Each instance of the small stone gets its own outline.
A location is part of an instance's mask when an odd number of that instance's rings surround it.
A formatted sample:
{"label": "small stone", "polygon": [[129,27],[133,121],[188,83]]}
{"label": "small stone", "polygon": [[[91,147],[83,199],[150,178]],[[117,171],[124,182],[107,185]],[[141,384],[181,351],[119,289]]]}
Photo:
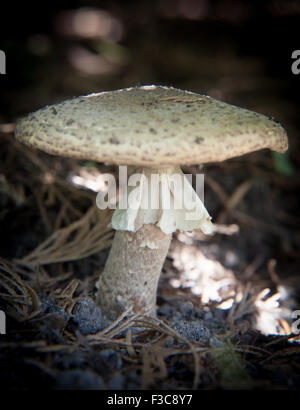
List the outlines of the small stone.
{"label": "small stone", "polygon": [[196,320],[189,321],[185,320],[183,320],[173,324],[171,327],[178,333],[185,338],[190,341],[194,341],[206,344],[208,343],[211,333],[209,329],[203,325],[202,321]]}
{"label": "small stone", "polygon": [[90,297],[85,297],[77,302],[74,307],[72,313],[74,314],[73,321],[78,327],[78,328],[83,335],[94,334],[101,330],[105,327],[102,317],[101,310],[96,306],[94,301]]}
{"label": "small stone", "polygon": [[42,312],[47,314],[50,313],[58,316],[62,319],[66,321],[70,320],[70,315],[64,311],[65,310],[58,305],[57,305],[56,301],[50,297],[43,295],[39,294],[39,298],[41,302],[41,308]]}

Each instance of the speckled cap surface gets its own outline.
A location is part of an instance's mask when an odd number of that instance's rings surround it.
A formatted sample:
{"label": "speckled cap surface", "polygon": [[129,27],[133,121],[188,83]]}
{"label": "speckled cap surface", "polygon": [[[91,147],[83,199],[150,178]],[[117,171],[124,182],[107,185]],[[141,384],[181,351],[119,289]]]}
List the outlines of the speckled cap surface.
{"label": "speckled cap surface", "polygon": [[288,149],[287,135],[280,124],[263,115],[222,102],[206,96],[170,87],[154,86],[143,86],[87,95],[42,108],[17,122],[15,134],[16,138],[27,145],[38,148],[50,154],[122,165],[130,165],[153,166],[195,164],[220,161],[265,148],[269,148],[282,154]]}

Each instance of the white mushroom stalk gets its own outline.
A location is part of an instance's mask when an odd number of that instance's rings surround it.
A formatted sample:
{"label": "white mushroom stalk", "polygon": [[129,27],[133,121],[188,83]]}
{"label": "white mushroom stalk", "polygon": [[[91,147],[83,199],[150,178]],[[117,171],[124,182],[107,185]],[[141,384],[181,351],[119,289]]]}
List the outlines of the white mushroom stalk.
{"label": "white mushroom stalk", "polygon": [[[117,231],[114,240],[106,265],[96,285],[98,289],[96,297],[98,304],[108,319],[113,319],[126,310],[131,307],[144,313],[155,315],[157,287],[160,275],[168,250],[171,239],[171,234],[177,230],[190,231],[200,228],[206,234],[213,234],[213,226],[209,215],[204,205],[179,167],[155,168],[142,167],[136,169],[129,179],[129,186],[127,197],[122,199],[112,218],[112,227]],[[136,187],[130,186],[131,182]],[[127,206],[122,209],[122,204]]]}

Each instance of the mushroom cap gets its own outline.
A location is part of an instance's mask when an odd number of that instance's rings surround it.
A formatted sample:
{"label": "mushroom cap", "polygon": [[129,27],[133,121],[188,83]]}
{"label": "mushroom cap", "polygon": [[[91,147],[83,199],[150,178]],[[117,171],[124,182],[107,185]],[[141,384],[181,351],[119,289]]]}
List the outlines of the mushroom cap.
{"label": "mushroom cap", "polygon": [[286,152],[288,145],[287,135],[281,125],[264,115],[228,104],[203,95],[170,87],[151,85],[91,94],[48,106],[30,114],[17,123],[15,134],[18,140],[30,146],[38,148],[51,154],[123,165],[137,165],[146,166],[196,164],[221,161],[265,148],[269,148],[280,153]]}

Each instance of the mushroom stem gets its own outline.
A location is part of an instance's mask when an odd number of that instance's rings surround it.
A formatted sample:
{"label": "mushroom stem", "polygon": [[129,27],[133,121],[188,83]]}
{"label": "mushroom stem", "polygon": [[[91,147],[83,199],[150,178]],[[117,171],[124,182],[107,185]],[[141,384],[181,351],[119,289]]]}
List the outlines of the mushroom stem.
{"label": "mushroom stem", "polygon": [[160,228],[152,224],[144,224],[137,232],[133,232],[118,230],[115,235],[113,243],[104,269],[96,285],[98,289],[96,296],[96,300],[101,309],[104,316],[108,319],[113,320],[126,310],[131,307],[135,310],[143,311],[151,316],[155,316],[156,312],[156,297],[158,281],[169,247],[172,235],[163,233]]}
{"label": "mushroom stem", "polygon": [[128,181],[128,191],[124,197],[126,201],[126,206],[120,202],[112,217],[112,225],[116,232],[110,253],[104,269],[96,285],[98,289],[96,296],[96,300],[106,318],[113,320],[124,311],[131,307],[135,310],[143,311],[148,315],[155,315],[156,309],[156,295],[158,282],[161,270],[168,251],[172,233],[178,229],[191,231],[196,228],[201,228],[203,232],[208,234],[212,233],[212,225],[210,216],[191,185],[187,180],[179,167],[141,167],[129,169],[131,175]]}

